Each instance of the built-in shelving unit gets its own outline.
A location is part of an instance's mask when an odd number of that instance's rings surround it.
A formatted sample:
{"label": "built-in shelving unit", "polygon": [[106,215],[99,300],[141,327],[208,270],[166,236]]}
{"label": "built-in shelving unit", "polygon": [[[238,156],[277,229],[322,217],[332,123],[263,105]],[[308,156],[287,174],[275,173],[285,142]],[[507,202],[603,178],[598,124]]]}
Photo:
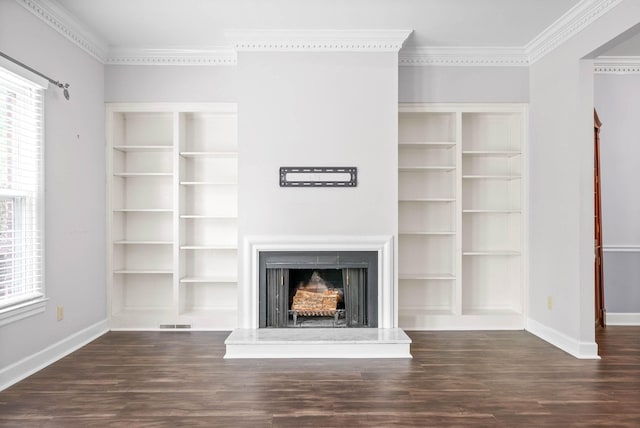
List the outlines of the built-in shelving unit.
{"label": "built-in shelving unit", "polygon": [[157,329],[179,325],[194,329],[232,329],[236,323],[237,253],[237,145],[235,104],[107,104],[108,162],[108,203],[109,315],[112,329]]}
{"label": "built-in shelving unit", "polygon": [[525,191],[526,107],[522,105],[444,105],[405,104],[400,106],[398,167],[399,175],[399,236],[398,249],[399,271],[399,327],[419,329],[451,329],[524,328],[525,263]]}

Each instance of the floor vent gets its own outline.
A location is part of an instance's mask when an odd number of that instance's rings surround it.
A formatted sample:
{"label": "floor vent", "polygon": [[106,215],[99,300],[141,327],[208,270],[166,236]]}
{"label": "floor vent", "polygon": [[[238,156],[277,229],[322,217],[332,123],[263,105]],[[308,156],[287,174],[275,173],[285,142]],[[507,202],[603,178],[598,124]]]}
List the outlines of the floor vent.
{"label": "floor vent", "polygon": [[162,324],[158,327],[161,329],[190,329],[192,325],[188,324]]}

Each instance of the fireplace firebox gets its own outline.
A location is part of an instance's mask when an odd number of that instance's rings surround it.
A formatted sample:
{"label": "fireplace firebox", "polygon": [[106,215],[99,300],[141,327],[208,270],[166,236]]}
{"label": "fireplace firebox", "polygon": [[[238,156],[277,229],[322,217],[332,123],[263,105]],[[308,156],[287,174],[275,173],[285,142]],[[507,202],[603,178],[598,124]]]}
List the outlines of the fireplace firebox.
{"label": "fireplace firebox", "polygon": [[378,327],[378,255],[376,251],[260,251],[259,256],[259,328],[320,327],[334,328],[339,327]]}

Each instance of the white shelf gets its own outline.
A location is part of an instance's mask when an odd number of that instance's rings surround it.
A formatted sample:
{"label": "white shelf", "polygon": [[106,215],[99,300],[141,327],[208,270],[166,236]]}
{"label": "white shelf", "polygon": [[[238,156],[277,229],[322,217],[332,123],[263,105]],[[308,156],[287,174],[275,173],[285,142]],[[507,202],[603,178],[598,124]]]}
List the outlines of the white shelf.
{"label": "white shelf", "polygon": [[182,181],[181,180],[180,185],[189,186],[237,186],[237,182],[226,182],[204,181]]}
{"label": "white shelf", "polygon": [[125,208],[121,209],[114,209],[113,212],[132,213],[170,213],[174,211],[171,209],[165,209],[145,208]]}
{"label": "white shelf", "polygon": [[411,172],[432,171],[436,172],[440,171],[445,172],[453,171],[457,168],[454,166],[407,166],[405,167],[399,167],[399,172]]}
{"label": "white shelf", "polygon": [[187,325],[192,329],[234,329],[237,321],[237,246],[237,177],[237,122],[235,105],[226,104],[192,103],[149,103],[111,104],[107,103],[107,170],[112,178],[107,180],[108,212],[107,236],[112,237],[107,246],[108,261],[107,276],[110,328],[127,330],[144,329],[158,330],[164,325]]}
{"label": "white shelf", "polygon": [[408,198],[404,199],[399,199],[399,202],[409,202],[430,203],[447,203],[456,202],[455,198]]}
{"label": "white shelf", "polygon": [[398,147],[405,148],[451,148],[456,146],[456,141],[440,141],[428,142],[400,142]]}
{"label": "white shelf", "polygon": [[128,275],[131,274],[137,275],[144,274],[152,274],[157,275],[155,274],[162,275],[173,274],[172,270],[145,269],[125,269],[123,270],[114,270],[113,273],[116,274]]}
{"label": "white shelf", "polygon": [[517,251],[505,250],[504,251],[500,250],[494,250],[490,251],[463,251],[462,254],[464,256],[520,256],[521,252]]}
{"label": "white shelf", "polygon": [[463,175],[462,177],[463,179],[476,180],[518,180],[522,178],[521,176],[511,175]]}
{"label": "white shelf", "polygon": [[238,247],[237,244],[219,244],[217,245],[188,245],[180,246],[180,250],[237,250]]}
{"label": "white shelf", "polygon": [[444,308],[442,309],[428,309],[421,307],[414,307],[404,306],[399,308],[399,312],[401,312],[404,317],[409,316],[415,317],[416,316],[453,316],[453,312],[449,309]]}
{"label": "white shelf", "polygon": [[456,235],[456,232],[450,231],[401,231],[400,230],[399,235],[424,235],[428,236],[430,235],[443,236],[447,236]]}
{"label": "white shelf", "polygon": [[186,214],[184,215],[180,215],[181,220],[182,219],[237,219],[237,215],[208,215],[190,214]]}
{"label": "white shelf", "polygon": [[509,157],[520,156],[522,153],[519,151],[513,151],[507,150],[503,151],[497,150],[469,150],[461,152],[463,156],[470,156],[493,157]]}
{"label": "white shelf", "polygon": [[184,277],[180,279],[180,283],[209,283],[213,284],[220,283],[237,283],[237,277],[233,276],[217,276],[213,277]]}
{"label": "white shelf", "polygon": [[117,245],[170,245],[174,243],[171,241],[163,241],[131,240],[117,240],[112,242]]}
{"label": "white shelf", "polygon": [[456,276],[452,274],[448,273],[432,273],[428,274],[422,273],[415,273],[413,274],[399,274],[399,279],[402,280],[455,280]]}
{"label": "white shelf", "polygon": [[219,152],[215,151],[207,152],[183,151],[185,152],[180,152],[180,156],[187,158],[227,158],[225,159],[233,158],[237,158],[238,154],[237,152]]}
{"label": "white shelf", "polygon": [[466,209],[461,212],[466,213],[476,213],[497,214],[519,214],[523,211],[520,210],[512,209]]}
{"label": "white shelf", "polygon": [[118,151],[127,152],[156,152],[169,151],[173,150],[173,146],[163,145],[121,145],[117,146],[114,146],[113,149]]}
{"label": "white shelf", "polygon": [[173,173],[161,172],[125,172],[121,173],[114,173],[113,175],[117,177],[169,177],[173,176]]}
{"label": "white shelf", "polygon": [[463,310],[463,315],[468,316],[485,316],[506,317],[521,316],[522,313],[511,309],[501,308],[490,309],[488,308],[470,308]]}
{"label": "white shelf", "polygon": [[414,329],[510,329],[524,326],[523,316],[526,263],[526,159],[526,107],[521,105],[439,104],[401,104],[399,113],[398,178],[398,267],[400,284],[398,292],[399,326]]}

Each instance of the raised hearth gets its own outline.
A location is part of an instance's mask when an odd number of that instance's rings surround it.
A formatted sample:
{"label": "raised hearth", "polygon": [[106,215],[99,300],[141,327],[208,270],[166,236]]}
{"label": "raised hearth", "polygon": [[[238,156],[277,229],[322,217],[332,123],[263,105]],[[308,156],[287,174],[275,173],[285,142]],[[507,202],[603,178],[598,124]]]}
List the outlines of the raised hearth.
{"label": "raised hearth", "polygon": [[411,358],[410,349],[411,339],[399,328],[386,329],[370,328],[331,329],[325,328],[306,328],[302,329],[286,328],[282,329],[265,328],[261,329],[235,329],[226,340],[226,353],[225,358]]}

